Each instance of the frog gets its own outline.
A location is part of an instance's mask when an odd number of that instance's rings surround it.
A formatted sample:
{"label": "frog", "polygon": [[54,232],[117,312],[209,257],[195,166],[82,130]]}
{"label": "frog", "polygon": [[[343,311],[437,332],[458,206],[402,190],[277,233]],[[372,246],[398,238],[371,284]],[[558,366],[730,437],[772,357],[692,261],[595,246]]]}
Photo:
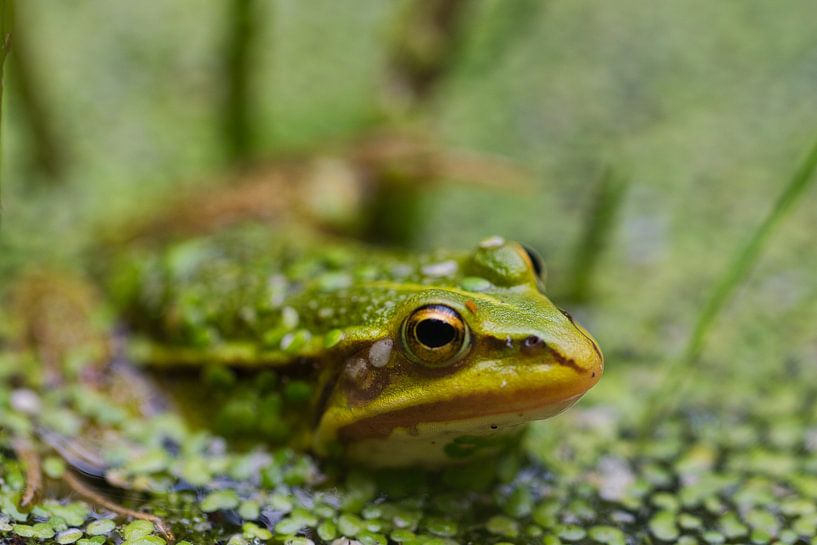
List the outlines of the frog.
{"label": "frog", "polygon": [[[553,417],[572,405],[600,380],[605,360],[596,340],[569,313],[556,306],[545,293],[545,268],[540,257],[525,245],[493,235],[469,249],[414,253],[304,232],[277,230],[252,222],[155,248],[135,248],[123,255],[112,269],[108,290],[129,327],[131,361],[158,377],[199,376],[192,389],[198,394],[191,411],[206,420],[226,423],[222,429],[241,429],[250,443],[265,438],[294,445],[321,457],[338,458],[372,467],[440,466],[492,455],[513,443],[528,422]],[[244,414],[256,420],[255,427],[238,424],[205,379],[226,373],[244,377],[265,376],[266,390],[251,403],[246,385],[240,382],[225,404],[244,403]],[[225,385],[215,380],[216,391]]]}
{"label": "frog", "polygon": [[[605,360],[593,336],[546,295],[546,267],[536,252],[519,242],[492,235],[465,249],[413,251],[393,233],[377,227],[402,218],[359,221],[356,202],[362,198],[366,209],[392,214],[366,191],[371,176],[349,177],[354,197],[342,207],[282,197],[293,178],[277,171],[194,195],[182,195],[162,212],[127,226],[103,228],[81,271],[38,267],[14,283],[9,305],[0,308],[0,378],[13,390],[0,409],[0,442],[19,462],[21,476],[15,501],[23,511],[34,508],[52,484],[64,485],[83,500],[119,517],[149,521],[172,543],[173,521],[140,507],[145,497],[158,498],[177,487],[206,493],[230,483],[200,470],[203,459],[223,464],[225,449],[256,465],[270,454],[314,485],[327,484],[359,466],[398,475],[420,467],[435,472],[449,465],[476,464],[506,452],[515,455],[528,422],[553,417],[577,402],[602,376]],[[43,476],[44,455],[52,471],[55,454],[67,470]],[[172,468],[151,464],[174,458]]]}

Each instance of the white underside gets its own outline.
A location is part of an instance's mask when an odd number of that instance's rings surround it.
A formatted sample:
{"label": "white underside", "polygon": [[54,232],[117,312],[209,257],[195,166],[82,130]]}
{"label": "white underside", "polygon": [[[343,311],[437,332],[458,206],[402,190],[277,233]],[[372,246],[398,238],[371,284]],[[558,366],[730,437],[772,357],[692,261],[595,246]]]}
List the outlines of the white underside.
{"label": "white underside", "polygon": [[467,437],[484,438],[484,445],[474,449],[472,458],[491,454],[499,450],[500,446],[491,447],[491,438],[499,439],[518,430],[528,421],[545,419],[557,414],[570,407],[580,396],[562,402],[531,410],[443,422],[420,423],[411,428],[397,428],[385,439],[364,439],[348,445],[346,451],[349,458],[363,464],[380,467],[422,465],[439,465],[461,461],[467,461],[468,457],[453,457],[445,450],[459,439],[459,444]]}

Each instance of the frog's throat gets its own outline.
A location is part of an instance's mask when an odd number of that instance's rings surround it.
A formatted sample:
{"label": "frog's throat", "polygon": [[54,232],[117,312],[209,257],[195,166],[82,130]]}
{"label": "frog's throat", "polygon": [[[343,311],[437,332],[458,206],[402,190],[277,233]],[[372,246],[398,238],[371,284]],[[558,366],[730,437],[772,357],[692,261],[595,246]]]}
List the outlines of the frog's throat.
{"label": "frog's throat", "polygon": [[531,420],[549,418],[571,406],[583,395],[583,391],[568,397],[554,399],[543,402],[544,392],[535,388],[517,391],[510,396],[502,392],[464,396],[436,402],[412,406],[366,418],[342,427],[339,431],[339,437],[344,443],[369,439],[386,439],[397,429],[415,430],[419,424],[428,424],[444,422],[454,422],[479,421],[484,423],[485,427],[495,429],[506,426],[509,420],[518,423]]}

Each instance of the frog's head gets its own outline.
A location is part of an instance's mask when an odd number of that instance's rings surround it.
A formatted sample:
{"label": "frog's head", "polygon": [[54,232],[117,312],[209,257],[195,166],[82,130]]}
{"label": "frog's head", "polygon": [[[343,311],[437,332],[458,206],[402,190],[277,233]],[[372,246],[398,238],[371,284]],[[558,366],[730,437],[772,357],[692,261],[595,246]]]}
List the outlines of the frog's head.
{"label": "frog's head", "polygon": [[569,407],[601,378],[604,359],[594,339],[565,312],[556,307],[542,292],[541,265],[536,257],[521,245],[494,237],[483,241],[474,252],[458,257],[456,279],[432,284],[376,282],[367,287],[372,292],[387,290],[395,301],[376,335],[361,336],[333,384],[315,436],[318,451],[336,439],[345,444],[345,450],[358,460],[381,465],[400,465],[457,459],[498,444],[501,434],[527,421],[548,418]]}

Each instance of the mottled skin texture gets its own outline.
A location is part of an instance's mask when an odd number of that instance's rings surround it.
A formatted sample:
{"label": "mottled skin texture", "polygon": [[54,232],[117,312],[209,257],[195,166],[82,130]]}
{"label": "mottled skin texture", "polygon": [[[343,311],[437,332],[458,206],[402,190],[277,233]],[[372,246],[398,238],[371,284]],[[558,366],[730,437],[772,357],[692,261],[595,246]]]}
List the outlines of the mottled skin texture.
{"label": "mottled skin texture", "polygon": [[[147,339],[137,357],[148,365],[165,368],[225,365],[233,368],[276,369],[285,384],[291,375],[313,386],[307,406],[299,408],[303,441],[319,454],[342,452],[381,465],[436,464],[452,456],[451,444],[472,437],[493,437],[531,419],[546,418],[568,407],[601,378],[603,367],[602,355],[590,335],[543,294],[543,283],[529,253],[519,244],[492,237],[470,251],[407,255],[336,241],[318,240],[302,233],[285,235],[260,226],[242,226],[220,234],[173,245],[161,252],[136,253],[126,258],[113,286],[137,334]],[[417,309],[444,309],[464,338],[435,349],[408,346],[407,325]],[[457,354],[438,363],[423,361],[450,348]]]}

